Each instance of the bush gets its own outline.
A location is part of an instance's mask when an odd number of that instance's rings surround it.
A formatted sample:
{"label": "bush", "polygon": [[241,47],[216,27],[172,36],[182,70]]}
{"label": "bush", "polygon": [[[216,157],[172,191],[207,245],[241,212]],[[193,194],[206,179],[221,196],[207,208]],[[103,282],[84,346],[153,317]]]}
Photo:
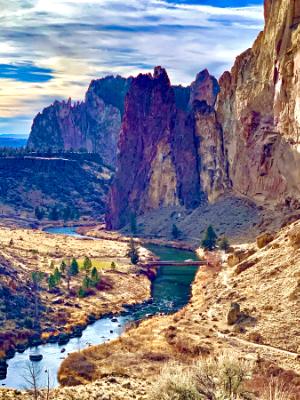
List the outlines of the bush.
{"label": "bush", "polygon": [[215,358],[210,357],[206,359],[202,359],[194,364],[190,367],[185,367],[179,364],[174,363],[168,364],[163,368],[159,377],[154,385],[150,396],[150,400],[226,400],[231,400],[250,399],[254,397],[245,388],[246,383],[252,375],[253,365],[249,362],[239,359],[231,353],[224,353]]}
{"label": "bush", "polygon": [[23,323],[25,328],[28,329],[33,329],[34,325],[34,321],[31,319],[33,318],[27,317],[25,318]]}
{"label": "bush", "polygon": [[221,238],[218,242],[218,245],[220,249],[226,252],[228,251],[230,247],[229,240],[225,237]]}
{"label": "bush", "polygon": [[201,398],[197,390],[193,375],[191,372],[179,364],[175,363],[169,363],[163,367],[160,375],[154,384],[149,397],[150,400],[200,400]]}

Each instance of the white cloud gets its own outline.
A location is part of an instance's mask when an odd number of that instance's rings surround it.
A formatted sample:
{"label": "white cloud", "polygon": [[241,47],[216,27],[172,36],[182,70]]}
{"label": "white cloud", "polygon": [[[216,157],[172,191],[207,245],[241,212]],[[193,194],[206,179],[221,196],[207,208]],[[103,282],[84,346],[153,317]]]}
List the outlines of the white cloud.
{"label": "white cloud", "polygon": [[53,70],[53,80],[41,83],[19,82],[2,78],[0,96],[0,116],[13,117],[23,115],[33,117],[35,113],[57,97],[83,98],[85,90],[90,80],[108,74],[134,75],[142,71],[149,70],[156,65],[162,65],[166,67],[173,83],[189,84],[198,71],[206,67],[217,76],[230,67],[238,54],[250,46],[263,24],[263,16],[262,7],[224,8],[198,5],[170,4],[162,0],[79,0],[38,0],[26,1],[16,0],[4,1],[0,0],[0,50],[0,64],[28,63]]}

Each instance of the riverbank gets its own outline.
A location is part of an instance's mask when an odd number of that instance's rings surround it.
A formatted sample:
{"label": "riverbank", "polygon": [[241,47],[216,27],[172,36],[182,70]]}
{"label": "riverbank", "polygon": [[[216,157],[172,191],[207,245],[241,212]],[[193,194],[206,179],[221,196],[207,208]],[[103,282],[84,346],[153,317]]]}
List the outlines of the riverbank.
{"label": "riverbank", "polygon": [[[19,349],[23,351],[28,345],[51,341],[58,341],[61,336],[68,337],[80,332],[89,324],[104,315],[117,313],[121,312],[124,306],[140,303],[150,298],[151,294],[151,282],[145,271],[131,265],[126,255],[127,251],[127,244],[118,241],[104,240],[99,241],[75,238],[59,235],[51,235],[41,231],[16,228],[0,228],[1,258],[1,266],[0,289],[7,294],[1,300],[0,318],[3,325],[0,334],[0,357],[13,356],[15,351]],[[85,274],[79,273],[77,277],[72,277],[69,291],[67,281],[63,277],[58,288],[49,291],[46,277],[53,273],[55,268],[59,268],[62,260],[69,260],[73,257],[81,261],[85,256],[89,257],[97,268],[100,276],[99,285],[89,291],[89,295],[85,297],[79,297],[78,292]],[[39,297],[40,328],[38,333],[30,327],[34,316],[34,302],[31,279],[31,273],[36,270],[46,275],[40,286]],[[141,259],[145,261],[152,257],[149,251],[141,247]]]}
{"label": "riverbank", "polygon": [[[204,356],[217,354],[225,350],[236,353],[241,357],[252,361],[255,366],[255,374],[250,382],[257,393],[268,384],[271,378],[281,382],[295,394],[295,399],[300,399],[300,372],[299,357],[300,341],[297,332],[299,325],[299,279],[300,269],[299,254],[300,222],[296,222],[282,229],[270,243],[265,242],[260,249],[253,245],[253,250],[242,260],[233,257],[229,263],[201,268],[197,274],[193,287],[193,294],[190,303],[174,315],[156,316],[143,322],[112,342],[84,350],[79,354],[72,355],[63,362],[59,374],[60,382],[64,385],[84,383],[101,380],[105,376],[129,376],[133,382],[140,380],[152,381],[158,374],[164,364],[173,360],[189,365],[194,361]],[[230,313],[232,303],[238,304],[238,311]],[[90,375],[86,377],[84,370],[92,371]],[[84,364],[84,369],[77,367]]]}
{"label": "riverbank", "polygon": [[[80,234],[89,237],[106,240],[119,241],[125,243],[129,243],[131,236],[127,236],[121,232],[115,231],[107,231],[104,224],[98,224],[96,225],[82,226],[78,226],[75,231]],[[136,239],[141,245],[145,245],[150,244],[172,248],[177,249],[189,251],[194,251],[197,249],[197,245],[193,245],[190,243],[183,240],[169,240],[162,238],[158,239],[149,237],[150,238],[138,237]]]}

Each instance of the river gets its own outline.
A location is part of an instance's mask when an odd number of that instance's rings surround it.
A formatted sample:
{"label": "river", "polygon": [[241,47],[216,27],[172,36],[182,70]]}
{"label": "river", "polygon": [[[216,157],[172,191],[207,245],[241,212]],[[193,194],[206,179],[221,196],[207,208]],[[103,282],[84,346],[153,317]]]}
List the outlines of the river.
{"label": "river", "polygon": [[[120,336],[129,322],[141,320],[153,315],[161,313],[166,314],[175,312],[188,303],[191,292],[191,286],[198,268],[199,267],[186,265],[181,268],[177,266],[163,266],[159,268],[158,273],[152,284],[152,295],[150,300],[124,310],[121,315],[116,315],[114,319],[105,317],[88,326],[83,332],[82,337],[71,339],[66,345],[60,346],[57,343],[53,344],[48,343],[35,348],[28,349],[22,354],[16,353],[15,357],[7,361],[8,365],[7,376],[5,380],[0,381],[0,385],[17,389],[22,389],[26,388],[26,381],[24,377],[29,360],[29,355],[36,352],[43,354],[43,360],[38,363],[40,371],[40,387],[46,386],[46,379],[47,375],[44,371],[49,370],[51,388],[58,385],[57,374],[59,368],[62,361],[70,352],[79,351],[89,346],[104,343]],[[152,245],[144,246],[164,261],[174,261],[197,260],[196,255],[192,252],[162,246]],[[65,227],[63,228],[50,228],[46,230],[48,233],[69,235],[81,238],[82,236],[76,233],[75,228]],[[66,349],[63,353],[61,349]]]}

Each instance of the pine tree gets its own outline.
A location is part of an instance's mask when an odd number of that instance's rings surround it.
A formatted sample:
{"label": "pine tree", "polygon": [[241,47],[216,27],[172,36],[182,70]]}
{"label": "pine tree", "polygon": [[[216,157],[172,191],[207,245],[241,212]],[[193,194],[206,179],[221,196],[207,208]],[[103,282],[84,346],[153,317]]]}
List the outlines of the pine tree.
{"label": "pine tree", "polygon": [[78,291],[78,297],[82,298],[86,296],[86,290],[82,287],[80,287]]}
{"label": "pine tree", "polygon": [[136,216],[133,212],[130,217],[130,226],[131,232],[132,234],[136,234],[137,232],[137,225]]}
{"label": "pine tree", "polygon": [[88,275],[92,268],[92,263],[89,257],[86,256],[84,260],[83,266],[83,270],[86,272],[86,276]]}
{"label": "pine tree", "polygon": [[139,261],[139,250],[133,238],[132,237],[129,243],[127,255],[130,259],[132,264],[136,265]]}
{"label": "pine tree", "polygon": [[61,274],[64,274],[65,271],[67,266],[65,261],[63,260],[60,265],[60,270]]}
{"label": "pine tree", "polygon": [[172,236],[174,239],[178,239],[181,235],[181,231],[178,228],[176,224],[173,224],[172,229]]}
{"label": "pine tree", "polygon": [[218,243],[219,248],[224,251],[227,252],[230,246],[229,241],[226,236],[225,238],[225,236],[221,238]]}
{"label": "pine tree", "polygon": [[92,284],[91,280],[89,276],[85,276],[83,279],[82,286],[82,288],[86,290],[86,289],[90,288],[91,284]]}
{"label": "pine tree", "polygon": [[52,273],[48,278],[48,282],[49,290],[51,290],[56,287],[57,283],[54,275]]}
{"label": "pine tree", "polygon": [[91,278],[92,284],[93,286],[97,286],[97,285],[100,281],[100,279],[98,271],[96,267],[93,267],[92,271],[91,272]]}
{"label": "pine tree", "polygon": [[57,267],[56,267],[53,275],[55,279],[56,285],[58,285],[60,283],[61,279],[61,273]]}
{"label": "pine tree", "polygon": [[73,257],[71,262],[70,269],[70,274],[71,276],[75,276],[78,275],[79,271],[79,268],[77,260],[74,258]]}
{"label": "pine tree", "polygon": [[39,285],[41,281],[42,281],[44,277],[44,273],[41,272],[37,270],[36,269],[33,273],[32,271],[31,277],[33,284],[33,288],[35,303],[35,327],[38,327],[39,323],[39,310],[38,303],[39,297],[38,299],[38,294],[40,287]]}
{"label": "pine tree", "polygon": [[209,226],[206,231],[204,238],[202,241],[202,247],[206,250],[207,250],[211,251],[215,249],[217,240],[217,236],[212,226]]}
{"label": "pine tree", "polygon": [[111,264],[111,269],[114,270],[116,269],[116,264],[117,263],[113,262]]}

